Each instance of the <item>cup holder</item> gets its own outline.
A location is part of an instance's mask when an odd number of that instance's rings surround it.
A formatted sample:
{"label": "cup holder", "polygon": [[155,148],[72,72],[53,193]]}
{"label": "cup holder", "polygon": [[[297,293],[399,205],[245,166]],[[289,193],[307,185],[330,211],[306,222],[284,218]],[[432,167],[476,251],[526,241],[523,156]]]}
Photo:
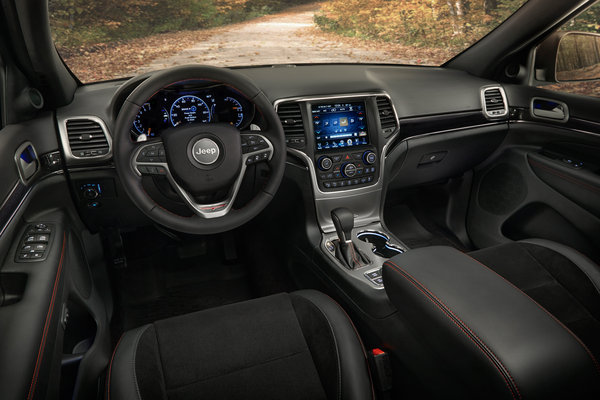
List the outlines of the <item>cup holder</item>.
{"label": "cup holder", "polygon": [[376,231],[362,231],[357,234],[357,238],[362,241],[373,245],[372,252],[377,255],[384,258],[391,258],[399,254],[403,253],[403,250],[396,245],[389,242],[389,236],[383,233]]}

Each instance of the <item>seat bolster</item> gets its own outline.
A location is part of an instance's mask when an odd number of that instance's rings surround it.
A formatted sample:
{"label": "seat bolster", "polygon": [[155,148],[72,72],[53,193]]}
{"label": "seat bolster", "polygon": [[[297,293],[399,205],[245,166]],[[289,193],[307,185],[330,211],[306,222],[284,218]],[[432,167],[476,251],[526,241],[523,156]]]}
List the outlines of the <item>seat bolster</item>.
{"label": "seat bolster", "polygon": [[600,267],[586,256],[570,247],[553,241],[542,239],[533,238],[531,239],[521,240],[520,243],[527,243],[547,248],[562,255],[568,259],[574,264],[583,272],[585,273],[588,278],[592,283],[600,295]]}
{"label": "seat bolster", "polygon": [[152,326],[149,324],[144,326],[128,331],[121,337],[114,351],[109,368],[107,380],[106,400],[142,400],[137,380],[135,364],[136,354],[140,339],[145,331]]}
{"label": "seat bolster", "polygon": [[300,296],[314,304],[325,317],[331,326],[336,343],[341,370],[341,400],[361,400],[374,398],[374,394],[365,349],[355,327],[348,316],[338,303],[323,293],[312,290],[302,290],[291,293]]}

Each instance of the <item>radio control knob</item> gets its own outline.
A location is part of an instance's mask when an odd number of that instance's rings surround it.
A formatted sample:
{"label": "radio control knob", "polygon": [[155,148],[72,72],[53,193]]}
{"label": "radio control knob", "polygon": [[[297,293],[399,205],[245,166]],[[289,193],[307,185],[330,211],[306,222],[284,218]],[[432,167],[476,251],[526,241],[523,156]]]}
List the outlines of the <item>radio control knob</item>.
{"label": "radio control knob", "polygon": [[355,164],[351,163],[346,163],[342,168],[342,172],[344,176],[350,178],[355,176],[357,172],[357,168]]}
{"label": "radio control knob", "polygon": [[377,159],[377,156],[375,152],[371,151],[366,151],[363,155],[363,160],[367,165],[371,165],[375,163]]}
{"label": "radio control knob", "polygon": [[318,159],[318,166],[320,170],[325,171],[329,170],[333,166],[333,162],[331,158],[329,157],[324,156]]}

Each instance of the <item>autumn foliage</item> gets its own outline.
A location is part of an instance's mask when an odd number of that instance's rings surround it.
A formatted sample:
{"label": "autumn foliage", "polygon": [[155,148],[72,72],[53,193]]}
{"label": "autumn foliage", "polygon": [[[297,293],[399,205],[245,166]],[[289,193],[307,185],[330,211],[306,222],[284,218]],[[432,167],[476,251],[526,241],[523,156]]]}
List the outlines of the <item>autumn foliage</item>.
{"label": "autumn foliage", "polygon": [[321,12],[315,16],[315,22],[323,29],[354,37],[376,39],[410,45],[433,47],[443,47],[461,50],[475,42],[497,26],[525,2],[525,0],[334,0],[322,4]]}
{"label": "autumn foliage", "polygon": [[49,0],[50,21],[54,40],[63,56],[81,52],[111,43],[146,37],[157,34],[185,30],[196,30],[214,27],[242,21],[281,10],[289,6],[309,2],[304,0],[129,0]]}

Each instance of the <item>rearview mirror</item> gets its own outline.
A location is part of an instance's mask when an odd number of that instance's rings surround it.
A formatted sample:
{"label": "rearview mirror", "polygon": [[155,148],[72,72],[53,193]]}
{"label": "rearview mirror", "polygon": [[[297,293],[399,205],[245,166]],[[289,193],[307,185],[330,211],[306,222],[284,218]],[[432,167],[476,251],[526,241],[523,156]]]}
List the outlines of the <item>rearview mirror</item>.
{"label": "rearview mirror", "polygon": [[536,79],[540,81],[557,82],[582,81],[600,79],[600,34],[581,32],[557,32],[552,35],[543,42],[536,50]]}

